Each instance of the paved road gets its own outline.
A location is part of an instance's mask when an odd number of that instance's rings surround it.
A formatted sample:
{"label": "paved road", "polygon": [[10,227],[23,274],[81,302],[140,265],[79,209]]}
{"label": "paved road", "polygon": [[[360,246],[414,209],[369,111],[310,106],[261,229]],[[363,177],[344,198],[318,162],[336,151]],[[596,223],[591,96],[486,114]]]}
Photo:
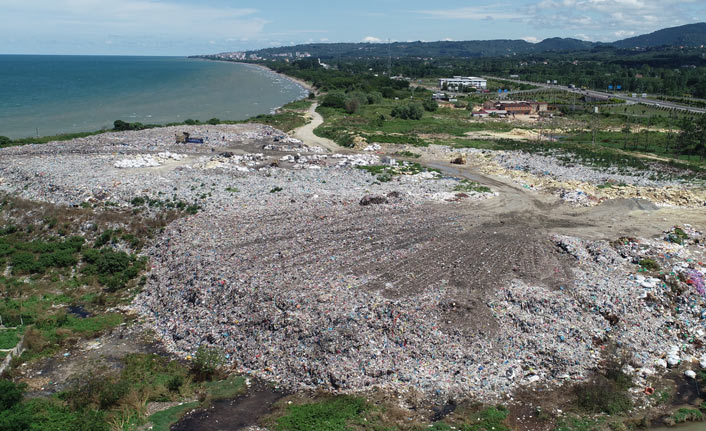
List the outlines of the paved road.
{"label": "paved road", "polygon": [[320,114],[316,112],[317,103],[313,103],[308,112],[312,119],[311,122],[299,128],[295,129],[291,135],[296,138],[299,139],[309,146],[317,146],[322,147],[332,152],[340,152],[341,148],[333,141],[329,139],[316,136],[313,131],[325,121]]}
{"label": "paved road", "polygon": [[573,89],[566,86],[556,85],[550,85],[543,83],[532,82],[519,80],[495,77],[490,76],[486,76],[485,79],[499,79],[512,82],[533,85],[544,88],[551,89],[558,89],[592,97],[607,97],[621,99],[629,102],[638,103],[658,107],[662,107],[690,112],[703,114],[706,113],[706,109],[692,107],[685,105],[665,101],[646,98],[632,97],[615,93],[610,93],[593,90],[589,90]]}

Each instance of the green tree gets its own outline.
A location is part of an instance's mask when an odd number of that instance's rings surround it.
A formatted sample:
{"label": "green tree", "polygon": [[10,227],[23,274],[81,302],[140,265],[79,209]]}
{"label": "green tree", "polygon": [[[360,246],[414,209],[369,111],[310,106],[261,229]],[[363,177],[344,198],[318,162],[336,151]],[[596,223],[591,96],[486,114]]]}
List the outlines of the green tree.
{"label": "green tree", "polygon": [[433,112],[437,110],[439,106],[436,100],[429,98],[430,99],[426,99],[422,102],[424,110],[428,111],[429,112]]}
{"label": "green tree", "polygon": [[322,102],[322,106],[340,109],[344,109],[347,98],[344,92],[340,91],[332,92],[327,94],[324,98]]}
{"label": "green tree", "polygon": [[4,380],[0,380],[0,411],[11,409],[22,400],[26,385],[22,384],[16,384],[12,381],[2,379]]}

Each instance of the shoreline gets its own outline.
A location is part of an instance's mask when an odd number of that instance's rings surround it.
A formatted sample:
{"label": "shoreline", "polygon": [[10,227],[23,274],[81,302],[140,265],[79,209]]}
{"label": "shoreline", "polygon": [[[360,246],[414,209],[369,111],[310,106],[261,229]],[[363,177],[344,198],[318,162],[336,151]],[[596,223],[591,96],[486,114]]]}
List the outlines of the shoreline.
{"label": "shoreline", "polygon": [[263,64],[238,61],[234,61],[218,59],[214,59],[201,57],[195,57],[201,60],[222,62],[229,63],[240,64],[250,66],[273,73],[291,81],[297,84],[306,90],[316,93],[316,89],[312,85],[305,81],[300,79],[274,70],[270,68]]}

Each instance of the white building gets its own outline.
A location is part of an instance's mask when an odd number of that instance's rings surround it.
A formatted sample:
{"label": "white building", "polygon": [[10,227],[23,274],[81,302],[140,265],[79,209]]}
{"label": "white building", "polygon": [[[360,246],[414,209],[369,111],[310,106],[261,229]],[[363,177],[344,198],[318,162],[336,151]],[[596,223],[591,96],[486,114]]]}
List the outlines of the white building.
{"label": "white building", "polygon": [[439,79],[439,88],[443,90],[456,91],[462,91],[469,88],[483,89],[487,89],[487,80],[477,77],[471,77],[455,76],[452,78],[443,78]]}

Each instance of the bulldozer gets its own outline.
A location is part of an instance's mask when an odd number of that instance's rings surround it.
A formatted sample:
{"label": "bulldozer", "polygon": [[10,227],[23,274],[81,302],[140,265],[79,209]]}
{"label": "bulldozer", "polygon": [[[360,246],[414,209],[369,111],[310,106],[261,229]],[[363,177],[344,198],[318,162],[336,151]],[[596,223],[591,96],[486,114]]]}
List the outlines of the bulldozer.
{"label": "bulldozer", "polygon": [[204,144],[204,139],[199,137],[191,137],[191,135],[187,132],[182,132],[182,134],[176,134],[175,137],[176,144],[194,143]]}

